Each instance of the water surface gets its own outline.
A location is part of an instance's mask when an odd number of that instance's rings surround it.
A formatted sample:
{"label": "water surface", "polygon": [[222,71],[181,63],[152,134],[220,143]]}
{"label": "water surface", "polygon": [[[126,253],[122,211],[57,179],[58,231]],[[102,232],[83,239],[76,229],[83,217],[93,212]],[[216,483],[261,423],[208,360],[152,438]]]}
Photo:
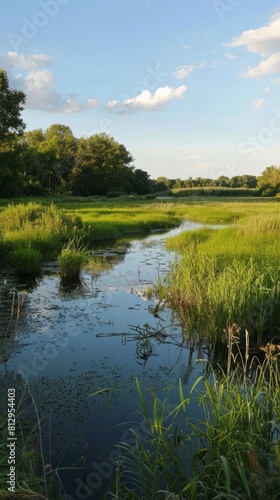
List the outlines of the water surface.
{"label": "water surface", "polygon": [[[146,435],[136,401],[136,377],[150,390],[151,398],[155,390],[161,399],[165,397],[164,389],[171,383],[176,386],[180,377],[187,393],[190,387],[204,369],[204,365],[195,361],[206,356],[204,352],[184,342],[184,332],[171,311],[166,308],[155,312],[156,302],[145,297],[145,290],[157,282],[159,276],[163,277],[174,259],[174,253],[165,251],[165,239],[184,230],[198,228],[199,224],[184,222],[180,227],[163,234],[153,234],[143,239],[131,241],[120,255],[114,255],[114,248],[105,253],[111,264],[109,269],[96,276],[84,271],[82,278],[84,284],[80,289],[66,290],[61,288],[59,275],[53,270],[45,273],[41,280],[28,289],[24,313],[17,329],[17,335],[9,349],[9,361],[1,365],[3,385],[17,384],[18,396],[25,391],[25,404],[30,403],[30,413],[35,402],[40,416],[47,415],[47,420],[41,425],[46,462],[56,466],[64,455],[61,465],[68,467],[74,464],[82,469],[62,474],[69,499],[100,498],[114,472],[116,458],[112,447],[121,440],[129,440],[132,436],[125,429],[132,427]],[[177,400],[170,396],[166,407],[169,412],[176,404]],[[115,390],[90,396],[102,387]],[[24,288],[26,284],[14,281],[16,288]]]}

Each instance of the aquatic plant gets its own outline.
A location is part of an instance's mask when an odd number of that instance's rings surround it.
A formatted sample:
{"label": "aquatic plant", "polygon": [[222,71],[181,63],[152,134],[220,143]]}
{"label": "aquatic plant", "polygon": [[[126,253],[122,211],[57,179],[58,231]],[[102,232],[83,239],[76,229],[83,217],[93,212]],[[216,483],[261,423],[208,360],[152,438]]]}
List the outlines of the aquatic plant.
{"label": "aquatic plant", "polygon": [[88,252],[84,246],[79,239],[74,238],[68,241],[64,246],[58,258],[60,272],[62,279],[65,284],[81,280],[80,279],[80,274],[83,267],[87,264],[89,260],[89,256]]}
{"label": "aquatic plant", "polygon": [[[47,500],[49,499],[60,500],[64,499],[64,490],[59,475],[59,470],[52,467],[51,463],[46,461],[43,450],[42,435],[42,417],[39,416],[37,407],[29,384],[22,373],[18,373],[14,382],[16,385],[16,396],[15,400],[16,408],[16,418],[14,428],[16,439],[16,451],[15,455],[10,452],[11,448],[7,447],[7,443],[11,443],[8,439],[10,435],[7,428],[12,424],[8,424],[7,403],[1,408],[0,419],[0,431],[2,438],[0,445],[0,498],[9,500],[13,499],[32,500]],[[15,482],[10,485],[7,482],[7,475],[11,470],[10,468],[11,464],[15,466],[16,471],[15,478]],[[6,394],[11,385],[8,381],[2,378],[1,383],[2,387]]]}
{"label": "aquatic plant", "polygon": [[[117,446],[119,455],[115,478],[111,485],[111,491],[106,498],[139,500],[145,498],[200,499],[254,499],[261,500],[266,497],[275,500],[279,499],[280,475],[279,449],[280,445],[280,386],[279,357],[266,357],[263,363],[255,359],[249,365],[240,353],[231,360],[229,374],[209,366],[204,376],[199,376],[186,396],[181,381],[177,389],[169,388],[163,402],[155,392],[148,408],[146,391],[137,379],[136,383],[146,436],[144,440],[136,431],[132,431],[135,443],[122,442]],[[195,403],[202,409],[202,417],[197,420],[190,418],[189,407]],[[175,390],[179,393],[179,403],[170,412],[170,392]],[[229,349],[229,357],[233,358],[233,351]]]}
{"label": "aquatic plant", "polygon": [[0,328],[1,326],[0,335],[0,345],[1,361],[8,362],[8,353],[9,347],[14,339],[16,334],[17,325],[22,314],[27,293],[26,291],[21,291],[21,292],[6,290],[3,288],[0,293]]}

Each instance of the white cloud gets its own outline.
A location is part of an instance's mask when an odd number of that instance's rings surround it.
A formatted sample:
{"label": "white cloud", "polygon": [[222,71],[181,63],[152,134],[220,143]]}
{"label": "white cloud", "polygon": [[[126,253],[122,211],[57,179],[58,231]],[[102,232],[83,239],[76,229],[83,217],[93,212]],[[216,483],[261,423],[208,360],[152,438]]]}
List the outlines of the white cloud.
{"label": "white cloud", "polygon": [[232,39],[231,43],[225,45],[231,48],[241,47],[244,46],[248,52],[260,54],[264,59],[255,67],[250,66],[240,75],[245,78],[261,78],[272,73],[276,73],[280,71],[280,11],[273,16],[273,17],[267,26],[262,27],[252,30],[245,31],[238,36]]}
{"label": "white cloud", "polygon": [[272,89],[268,86],[264,88],[263,91],[265,93],[269,93],[271,90]]}
{"label": "white cloud", "polygon": [[23,89],[27,96],[27,108],[31,109],[44,110],[52,113],[69,114],[87,111],[97,106],[97,101],[94,99],[88,99],[85,103],[80,103],[75,95],[65,99],[59,92],[55,91],[55,81],[53,73],[45,69],[38,70],[29,72],[27,76],[23,81]]}
{"label": "white cloud", "polygon": [[190,156],[185,159],[198,162],[201,162],[202,161],[202,157],[200,155],[196,154],[191,154]]}
{"label": "white cloud", "polygon": [[202,155],[197,153],[193,153],[185,157],[183,157],[183,160],[188,162],[189,165],[195,167],[193,168],[200,168],[201,173],[202,172],[205,171],[205,174],[209,168],[213,167],[213,164],[204,160],[203,156],[200,156]]}
{"label": "white cloud", "polygon": [[[53,58],[45,54],[32,54],[28,56],[14,52],[9,52],[6,56],[0,53],[0,66],[6,69],[9,74],[10,85],[25,91],[27,97],[26,102],[26,108],[29,109],[43,110],[51,113],[68,114],[87,111],[96,107],[98,103],[95,99],[89,99],[81,104],[76,95],[64,96],[59,92],[55,90],[55,78],[53,73],[44,67],[52,63]],[[13,71],[24,70],[14,76]]]}
{"label": "white cloud", "polygon": [[173,71],[173,76],[178,79],[181,79],[187,77],[188,75],[194,71],[195,67],[194,65],[190,65],[186,66],[180,66],[174,73]]}
{"label": "white cloud", "polygon": [[226,53],[225,56],[227,60],[230,60],[235,59],[235,55],[231,53]]}
{"label": "white cloud", "polygon": [[280,76],[279,78],[273,79],[270,81],[275,84],[280,84]]}
{"label": "white cloud", "polygon": [[236,47],[245,46],[249,52],[259,53],[263,56],[268,56],[276,52],[280,51],[280,13],[276,13],[270,23],[266,26],[253,30],[244,31],[240,36],[233,38],[232,42],[225,46],[232,47]]}
{"label": "white cloud", "polygon": [[11,67],[24,69],[27,70],[32,70],[42,66],[47,66],[53,62],[53,58],[46,54],[30,54],[29,56],[25,56],[16,52],[8,52],[7,57]]}
{"label": "white cloud", "polygon": [[196,65],[187,65],[178,67],[177,70],[172,73],[173,76],[178,79],[182,79],[186,77],[196,69],[199,69],[204,67],[206,63],[204,62],[200,63],[202,64]]}
{"label": "white cloud", "polygon": [[160,87],[153,93],[148,90],[144,90],[138,95],[132,98],[126,99],[123,103],[117,100],[109,101],[106,106],[107,110],[119,114],[127,114],[143,110],[146,111],[161,111],[165,109],[166,105],[170,102],[175,99],[181,98],[186,91],[187,87],[183,85],[175,89],[168,86]]}
{"label": "white cloud", "polygon": [[255,100],[251,102],[251,106],[255,109],[261,109],[263,107],[264,103],[264,99],[257,99],[259,100]]}
{"label": "white cloud", "polygon": [[249,66],[246,71],[241,74],[242,77],[247,78],[261,78],[269,74],[276,73],[280,71],[280,52],[277,53],[272,55],[268,58],[260,62],[258,66],[254,67]]}

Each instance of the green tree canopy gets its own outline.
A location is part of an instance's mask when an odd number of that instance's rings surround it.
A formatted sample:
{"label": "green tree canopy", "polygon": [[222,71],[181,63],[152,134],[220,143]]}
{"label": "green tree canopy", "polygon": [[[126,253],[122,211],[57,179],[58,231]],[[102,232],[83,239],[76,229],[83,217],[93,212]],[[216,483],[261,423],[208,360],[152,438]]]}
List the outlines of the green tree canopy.
{"label": "green tree canopy", "polygon": [[26,133],[25,138],[28,148],[24,155],[25,170],[26,174],[33,177],[35,181],[39,181],[42,186],[50,191],[58,189],[64,188],[74,164],[75,157],[77,146],[77,142],[69,126],[58,124],[54,124],[45,131],[38,129]]}
{"label": "green tree canopy", "polygon": [[19,139],[23,134],[25,127],[25,125],[21,117],[21,114],[26,97],[24,92],[10,88],[7,73],[2,69],[0,69],[0,151],[10,151],[16,149],[19,143]]}
{"label": "green tree canopy", "polygon": [[74,169],[73,169],[70,183],[72,193],[79,195],[105,195],[110,191],[116,190],[123,191],[127,189],[128,171],[128,167],[133,168],[131,165],[133,159],[131,155],[124,146],[106,134],[96,134],[88,138],[82,138],[78,140],[78,144]]}
{"label": "green tree canopy", "polygon": [[20,190],[21,178],[20,174],[22,167],[20,153],[23,148],[22,136],[24,131],[25,125],[21,117],[21,113],[24,105],[26,96],[22,91],[10,89],[7,74],[3,69],[0,69],[0,196],[11,196],[15,194]]}
{"label": "green tree canopy", "polygon": [[266,168],[262,173],[258,180],[258,187],[262,187],[264,185],[268,184],[278,192],[279,192],[280,188],[280,167],[274,166],[274,165]]}

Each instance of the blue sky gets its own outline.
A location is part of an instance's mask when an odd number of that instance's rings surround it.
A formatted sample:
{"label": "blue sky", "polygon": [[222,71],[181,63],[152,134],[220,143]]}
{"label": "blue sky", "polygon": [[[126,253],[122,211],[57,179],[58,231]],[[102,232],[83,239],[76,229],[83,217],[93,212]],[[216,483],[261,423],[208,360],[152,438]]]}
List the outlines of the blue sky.
{"label": "blue sky", "polygon": [[23,117],[29,131],[38,128],[45,129],[55,123],[69,125],[76,137],[88,136],[101,132],[107,133],[126,146],[135,159],[134,165],[149,172],[152,178],[163,176],[174,178],[231,176],[246,174],[259,175],[268,165],[280,165],[280,0],[112,0],[1,0],[0,14],[0,67],[7,70],[11,87],[23,89],[28,97]]}

